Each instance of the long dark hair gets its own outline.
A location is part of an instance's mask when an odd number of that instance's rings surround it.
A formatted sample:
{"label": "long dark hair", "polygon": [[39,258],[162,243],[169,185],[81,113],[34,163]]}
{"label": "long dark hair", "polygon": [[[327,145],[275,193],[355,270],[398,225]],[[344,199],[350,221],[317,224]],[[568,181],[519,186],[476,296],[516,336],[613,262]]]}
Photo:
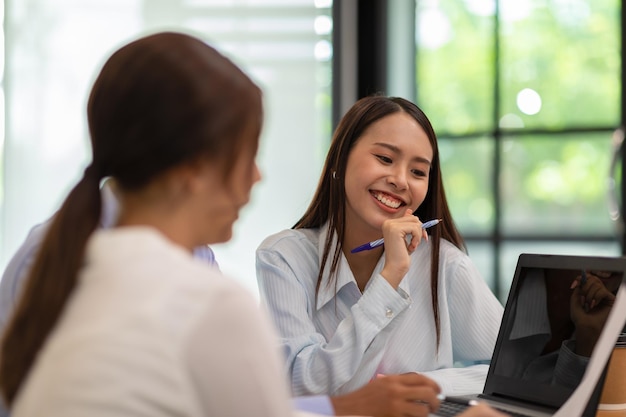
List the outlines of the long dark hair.
{"label": "long dark hair", "polygon": [[[166,32],[151,35],[131,42],[114,53],[105,63],[94,84],[88,102],[88,117],[92,150],[92,161],[81,179],[71,191],[55,216],[31,270],[21,298],[4,335],[0,360],[0,381],[2,392],[8,404],[12,404],[39,351],[60,317],[67,300],[76,285],[87,241],[99,222],[101,202],[99,185],[103,178],[112,177],[121,189],[128,191],[141,189],[165,171],[182,164],[193,163],[202,158],[218,165],[226,179],[241,149],[247,146],[257,146],[262,117],[262,100],[260,90],[236,65],[199,39],[185,34]],[[243,135],[243,128],[255,128],[255,135]]]}
{"label": "long dark hair", "polygon": [[424,130],[433,149],[433,154],[427,194],[423,202],[414,213],[421,219],[430,219],[439,218],[444,221],[430,231],[430,241],[432,246],[431,259],[431,299],[437,334],[437,346],[440,340],[440,327],[438,297],[438,284],[439,254],[441,237],[447,240],[465,252],[465,244],[453,221],[447,202],[442,180],[436,135],[429,120],[420,108],[410,101],[396,97],[370,96],[361,99],[352,106],[340,121],[335,131],[318,186],[311,203],[302,217],[292,228],[318,228],[327,223],[330,231],[326,238],[317,284],[317,291],[322,280],[322,274],[326,265],[329,261],[334,231],[337,235],[338,244],[332,257],[331,262],[329,286],[336,278],[337,267],[342,251],[342,244],[345,234],[345,207],[346,203],[345,184],[345,173],[348,157],[354,145],[370,125],[386,116],[399,112],[404,112],[414,118]]}

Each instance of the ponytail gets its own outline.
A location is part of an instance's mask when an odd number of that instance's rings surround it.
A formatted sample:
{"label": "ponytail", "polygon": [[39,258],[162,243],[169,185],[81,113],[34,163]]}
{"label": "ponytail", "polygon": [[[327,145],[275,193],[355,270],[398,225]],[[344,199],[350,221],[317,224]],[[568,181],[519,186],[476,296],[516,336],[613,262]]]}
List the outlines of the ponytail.
{"label": "ponytail", "polygon": [[12,404],[36,357],[62,313],[66,302],[76,285],[78,271],[82,264],[87,240],[98,225],[101,211],[101,200],[99,187],[100,177],[93,165],[89,165],[80,181],[72,190],[55,216],[39,250],[34,264],[29,274],[19,302],[10,320],[3,336],[0,355],[0,388],[8,407]]}

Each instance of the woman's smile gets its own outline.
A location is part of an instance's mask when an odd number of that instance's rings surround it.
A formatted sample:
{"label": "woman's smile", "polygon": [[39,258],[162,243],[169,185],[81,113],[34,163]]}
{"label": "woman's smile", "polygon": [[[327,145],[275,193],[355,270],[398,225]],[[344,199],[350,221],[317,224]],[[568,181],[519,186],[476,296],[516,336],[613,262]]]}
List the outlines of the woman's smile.
{"label": "woman's smile", "polygon": [[406,203],[400,199],[388,194],[381,191],[369,191],[375,199],[387,208],[396,209],[402,206],[406,205]]}

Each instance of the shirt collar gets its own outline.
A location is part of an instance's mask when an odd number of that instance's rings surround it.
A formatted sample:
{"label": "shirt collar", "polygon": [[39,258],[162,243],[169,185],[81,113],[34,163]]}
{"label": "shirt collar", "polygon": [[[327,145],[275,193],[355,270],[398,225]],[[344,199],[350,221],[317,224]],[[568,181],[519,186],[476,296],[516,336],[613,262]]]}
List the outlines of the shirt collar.
{"label": "shirt collar", "polygon": [[[335,298],[337,293],[346,285],[353,284],[356,289],[358,287],[349,265],[343,253],[340,256],[336,277],[337,281],[329,285],[330,279],[330,271],[332,263],[332,257],[336,248],[338,243],[337,234],[333,231],[332,241],[328,258],[322,276],[317,296],[316,309],[319,310],[330,301]],[[328,223],[326,223],[320,230],[318,245],[318,262],[321,267],[325,243],[329,232]],[[372,281],[373,277],[377,276],[382,270],[385,260],[385,253],[383,252],[368,282],[366,289]],[[405,276],[399,285],[399,289],[401,289],[410,297],[409,284],[408,280]]]}

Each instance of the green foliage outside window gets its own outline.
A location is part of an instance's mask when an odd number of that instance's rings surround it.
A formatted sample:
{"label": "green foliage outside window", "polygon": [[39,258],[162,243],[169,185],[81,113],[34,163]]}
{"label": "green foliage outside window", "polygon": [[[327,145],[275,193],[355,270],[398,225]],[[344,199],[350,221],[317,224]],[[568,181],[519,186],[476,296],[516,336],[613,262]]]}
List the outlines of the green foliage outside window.
{"label": "green foliage outside window", "polygon": [[[607,203],[611,149],[611,130],[619,125],[620,85],[620,3],[615,0],[528,0],[500,1],[498,32],[499,56],[495,52],[495,3],[479,0],[417,0],[417,102],[430,118],[440,138],[443,173],[449,200],[456,220],[464,233],[488,235],[494,228],[496,206],[493,177],[496,148],[500,165],[500,231],[505,238],[509,235],[611,235],[614,230]],[[494,141],[496,130],[501,137],[498,149]]]}

